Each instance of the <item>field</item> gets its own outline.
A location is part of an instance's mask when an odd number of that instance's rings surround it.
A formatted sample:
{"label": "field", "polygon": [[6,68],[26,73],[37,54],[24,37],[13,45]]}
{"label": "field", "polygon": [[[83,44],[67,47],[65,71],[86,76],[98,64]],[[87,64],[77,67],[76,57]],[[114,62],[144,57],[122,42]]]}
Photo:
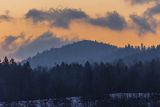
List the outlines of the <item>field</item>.
{"label": "field", "polygon": [[116,94],[111,94],[98,97],[78,97],[62,98],[48,99],[40,100],[24,101],[6,102],[1,102],[0,107],[160,107],[160,94],[156,94],[142,93],[114,93]]}

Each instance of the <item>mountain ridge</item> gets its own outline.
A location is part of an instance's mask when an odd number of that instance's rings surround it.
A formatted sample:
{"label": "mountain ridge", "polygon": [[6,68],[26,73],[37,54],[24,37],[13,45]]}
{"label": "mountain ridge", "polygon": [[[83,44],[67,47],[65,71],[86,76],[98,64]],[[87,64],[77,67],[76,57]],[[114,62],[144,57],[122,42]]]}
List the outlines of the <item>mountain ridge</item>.
{"label": "mountain ridge", "polygon": [[83,40],[83,41],[74,42],[74,43],[63,46],[60,48],[53,48],[49,50],[45,51],[23,61],[21,62],[26,62],[26,61],[30,62],[31,66],[35,68],[35,67],[39,66],[46,67],[51,67],[57,64],[59,64],[63,62],[68,63],[78,63],[82,64],[86,62],[86,61],[93,62],[109,62],[111,63],[120,59],[121,59],[125,60],[123,61],[129,63],[140,61],[144,61],[153,59],[158,57],[159,59],[160,57],[159,52],[160,54],[160,48],[155,48],[155,51],[153,48],[149,49],[140,49],[140,46],[139,48],[135,48],[129,45],[123,48],[120,48],[116,46],[108,44],[98,42],[94,41],[87,40]]}

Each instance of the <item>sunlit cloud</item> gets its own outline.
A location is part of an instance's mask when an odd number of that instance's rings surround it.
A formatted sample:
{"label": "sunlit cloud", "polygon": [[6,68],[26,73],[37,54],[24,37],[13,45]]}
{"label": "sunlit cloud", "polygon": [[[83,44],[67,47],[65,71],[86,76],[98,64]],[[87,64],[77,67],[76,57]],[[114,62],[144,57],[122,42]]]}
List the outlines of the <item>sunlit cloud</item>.
{"label": "sunlit cloud", "polygon": [[2,43],[2,49],[6,50],[11,51],[15,50],[18,46],[19,45],[21,44],[17,44],[18,40],[23,40],[24,39],[24,35],[20,34],[22,35],[15,36],[11,35],[7,36],[6,37]]}
{"label": "sunlit cloud", "polygon": [[12,55],[16,56],[16,58],[20,59],[24,58],[28,58],[28,57],[36,55],[39,52],[44,52],[42,51],[47,50],[53,48],[57,48],[69,43],[74,42],[70,40],[66,40],[62,38],[58,38],[53,32],[48,31],[46,32],[45,32],[37,37],[36,39],[30,41],[28,40],[17,49]]}

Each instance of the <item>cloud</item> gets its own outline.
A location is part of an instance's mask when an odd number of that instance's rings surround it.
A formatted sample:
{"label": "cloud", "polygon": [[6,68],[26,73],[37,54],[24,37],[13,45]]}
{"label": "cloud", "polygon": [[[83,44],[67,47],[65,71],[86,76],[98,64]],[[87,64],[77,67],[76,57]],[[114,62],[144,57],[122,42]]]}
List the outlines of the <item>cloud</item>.
{"label": "cloud", "polygon": [[70,23],[72,20],[85,18],[88,17],[85,12],[82,11],[77,9],[70,9],[67,8],[63,9],[51,9],[47,11],[44,11],[35,9],[29,10],[25,16],[28,19],[33,19],[31,20],[35,23],[39,22],[46,21],[50,22],[52,26],[60,27],[65,28],[69,28]]}
{"label": "cloud", "polygon": [[23,39],[23,35],[16,36],[10,35],[6,37],[2,43],[1,48],[2,46],[2,49],[9,51],[11,51],[15,50],[16,46],[17,47],[15,42],[19,39]]}
{"label": "cloud", "polygon": [[151,16],[151,15],[155,15],[160,14],[160,4],[157,4],[153,6],[154,7],[148,8],[145,12],[145,14]]}
{"label": "cloud", "polygon": [[[158,25],[156,19],[150,15],[149,14],[149,13],[156,14],[159,12],[160,12],[160,4],[158,4],[158,5],[147,10],[148,11],[148,15],[146,11],[142,16],[134,15],[130,15],[130,18],[132,22],[131,25],[130,24],[128,21],[126,21],[125,17],[121,15],[117,12],[116,11],[110,12],[106,12],[108,13],[104,16],[100,16],[96,18],[93,18],[83,11],[78,9],[67,9],[69,8],[61,9],[51,9],[47,11],[40,10],[34,9],[28,11],[26,15],[25,14],[26,19],[31,19],[34,23],[45,22],[49,22],[51,26],[64,28],[67,29],[69,28],[70,24],[73,20],[79,19],[87,23],[92,25],[110,29],[116,31],[121,31],[129,28],[129,26],[134,26],[132,27],[133,31],[135,29],[137,30],[139,35],[145,34],[148,33],[156,33],[156,29]],[[151,1],[145,0],[132,0],[132,2],[137,3],[146,3]]]}
{"label": "cloud", "polygon": [[0,15],[0,21],[10,21],[14,19],[15,18],[11,17],[9,13],[11,12],[8,10],[7,11],[6,9],[5,14]]}
{"label": "cloud", "polygon": [[14,18],[8,15],[0,15],[0,20],[3,21],[10,21]]}
{"label": "cloud", "polygon": [[34,40],[23,45],[14,53],[14,56],[16,56],[20,59],[23,59],[34,55],[38,52],[43,52],[41,51],[47,50],[51,48],[54,48],[59,47],[63,45],[72,42],[68,40],[62,40],[61,38],[57,38],[56,35],[55,35],[51,32],[47,31],[49,32],[46,32],[44,33]]}
{"label": "cloud", "polygon": [[120,15],[116,12],[115,11],[113,12],[108,12],[106,16],[104,17],[99,17],[95,19],[90,18],[89,20],[89,24],[90,23],[97,26],[106,27],[113,30],[117,30],[120,31],[126,28],[127,27],[127,23],[124,17]]}
{"label": "cloud", "polygon": [[125,0],[128,1],[133,5],[140,4],[144,4],[152,2],[158,2],[160,0]]}
{"label": "cloud", "polygon": [[33,20],[32,21],[36,23],[39,22],[47,20],[50,20],[48,13],[49,14],[48,12],[44,12],[36,9],[31,9],[33,10],[29,10],[26,14],[25,16],[28,20],[29,18]]}
{"label": "cloud", "polygon": [[147,33],[156,33],[156,31],[157,25],[155,21],[157,21],[151,17],[140,16],[136,15],[130,15],[131,21],[132,19],[133,24],[136,28],[138,31],[140,36],[141,35]]}
{"label": "cloud", "polygon": [[75,9],[71,9],[65,8],[67,9],[51,9],[47,11],[44,11],[35,9],[29,10],[25,16],[27,19],[31,19],[34,23],[42,22],[46,21],[51,23],[51,26],[66,28],[69,28],[71,21],[78,19],[82,19],[88,21],[86,22],[97,26],[106,27],[113,30],[123,30],[126,26],[127,24],[124,17],[120,15],[116,12],[108,12],[106,16],[102,17],[99,17],[95,19],[90,17],[86,13],[81,10]]}

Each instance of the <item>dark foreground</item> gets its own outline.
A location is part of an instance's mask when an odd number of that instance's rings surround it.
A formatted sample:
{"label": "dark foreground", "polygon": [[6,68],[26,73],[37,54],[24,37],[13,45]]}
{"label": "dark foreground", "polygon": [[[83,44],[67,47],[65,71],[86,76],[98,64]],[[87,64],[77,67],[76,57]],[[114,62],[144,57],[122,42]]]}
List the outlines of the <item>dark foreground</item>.
{"label": "dark foreground", "polygon": [[160,107],[160,94],[152,94],[144,93],[146,94],[138,93],[118,93],[117,94],[113,94],[97,97],[78,97],[62,98],[50,99],[40,100],[26,101],[8,102],[2,102],[0,103],[0,107]]}

